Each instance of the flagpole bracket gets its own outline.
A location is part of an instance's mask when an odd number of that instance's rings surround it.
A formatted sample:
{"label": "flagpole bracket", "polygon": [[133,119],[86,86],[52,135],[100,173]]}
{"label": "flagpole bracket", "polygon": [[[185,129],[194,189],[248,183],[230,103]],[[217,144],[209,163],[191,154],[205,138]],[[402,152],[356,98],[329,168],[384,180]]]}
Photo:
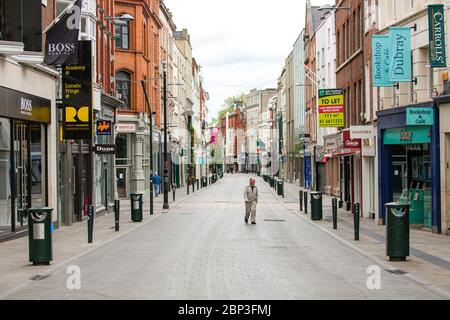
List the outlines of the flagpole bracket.
{"label": "flagpole bracket", "polygon": [[417,32],[417,24],[416,23],[412,26],[411,27],[412,30],[413,28],[414,32]]}

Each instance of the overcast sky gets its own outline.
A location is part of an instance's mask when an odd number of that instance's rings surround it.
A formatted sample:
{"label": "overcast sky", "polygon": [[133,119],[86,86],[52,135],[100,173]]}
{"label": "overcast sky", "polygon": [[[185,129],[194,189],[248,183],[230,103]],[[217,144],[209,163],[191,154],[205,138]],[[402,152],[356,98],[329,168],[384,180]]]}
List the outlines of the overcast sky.
{"label": "overcast sky", "polygon": [[[249,91],[253,88],[261,89],[268,88],[275,88],[277,79],[281,72],[285,59],[293,49],[293,45],[304,26],[306,0],[165,0],[166,6],[172,11],[177,29],[187,28],[190,34],[194,57],[202,67],[202,71],[205,81],[205,89],[210,93],[210,100],[207,105],[210,113],[209,118],[215,117],[227,97]],[[312,5],[333,4],[335,0],[312,0]]]}

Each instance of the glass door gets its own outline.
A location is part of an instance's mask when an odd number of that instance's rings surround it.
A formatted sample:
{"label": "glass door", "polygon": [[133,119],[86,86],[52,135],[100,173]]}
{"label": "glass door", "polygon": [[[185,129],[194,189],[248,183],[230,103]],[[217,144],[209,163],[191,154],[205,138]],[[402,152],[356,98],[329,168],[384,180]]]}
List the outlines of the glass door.
{"label": "glass door", "polygon": [[11,133],[11,127],[10,120],[5,118],[0,118],[0,193],[0,236],[10,233],[13,225],[12,220],[11,199],[12,199],[11,176],[11,139],[10,141]]}
{"label": "glass door", "polygon": [[31,205],[31,196],[29,168],[30,161],[29,142],[29,127],[27,124],[20,122],[15,122],[14,127],[14,157],[15,177],[15,220],[16,225],[21,227],[26,224],[25,213],[26,209]]}

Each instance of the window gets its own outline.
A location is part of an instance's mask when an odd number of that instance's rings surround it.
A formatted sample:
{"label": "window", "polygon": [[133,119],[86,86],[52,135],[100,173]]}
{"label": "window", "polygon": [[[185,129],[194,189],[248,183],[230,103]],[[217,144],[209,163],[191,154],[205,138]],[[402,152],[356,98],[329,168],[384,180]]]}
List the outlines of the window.
{"label": "window", "polygon": [[122,71],[121,71],[116,74],[116,85],[118,93],[121,95],[121,99],[125,104],[125,108],[129,109],[131,104],[131,91],[130,87],[131,81],[131,76],[128,72]]}
{"label": "window", "polygon": [[123,49],[128,49],[130,48],[129,43],[129,22],[122,21],[118,21],[117,23],[116,21],[116,48]]}

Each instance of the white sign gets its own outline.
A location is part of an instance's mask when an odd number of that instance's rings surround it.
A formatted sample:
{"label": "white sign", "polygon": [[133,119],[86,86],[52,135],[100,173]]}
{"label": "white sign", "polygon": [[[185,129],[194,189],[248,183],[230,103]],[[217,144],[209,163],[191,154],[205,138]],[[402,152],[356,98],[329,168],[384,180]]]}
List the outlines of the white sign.
{"label": "white sign", "polygon": [[375,136],[375,129],[372,125],[369,125],[365,126],[351,126],[350,129],[350,137],[352,140],[359,139],[373,139]]}
{"label": "white sign", "polygon": [[375,157],[376,153],[375,139],[373,138],[369,139],[362,139],[362,155],[365,156],[371,156]]}
{"label": "white sign", "polygon": [[136,124],[134,123],[119,123],[117,126],[117,132],[120,133],[132,133],[136,132]]}

